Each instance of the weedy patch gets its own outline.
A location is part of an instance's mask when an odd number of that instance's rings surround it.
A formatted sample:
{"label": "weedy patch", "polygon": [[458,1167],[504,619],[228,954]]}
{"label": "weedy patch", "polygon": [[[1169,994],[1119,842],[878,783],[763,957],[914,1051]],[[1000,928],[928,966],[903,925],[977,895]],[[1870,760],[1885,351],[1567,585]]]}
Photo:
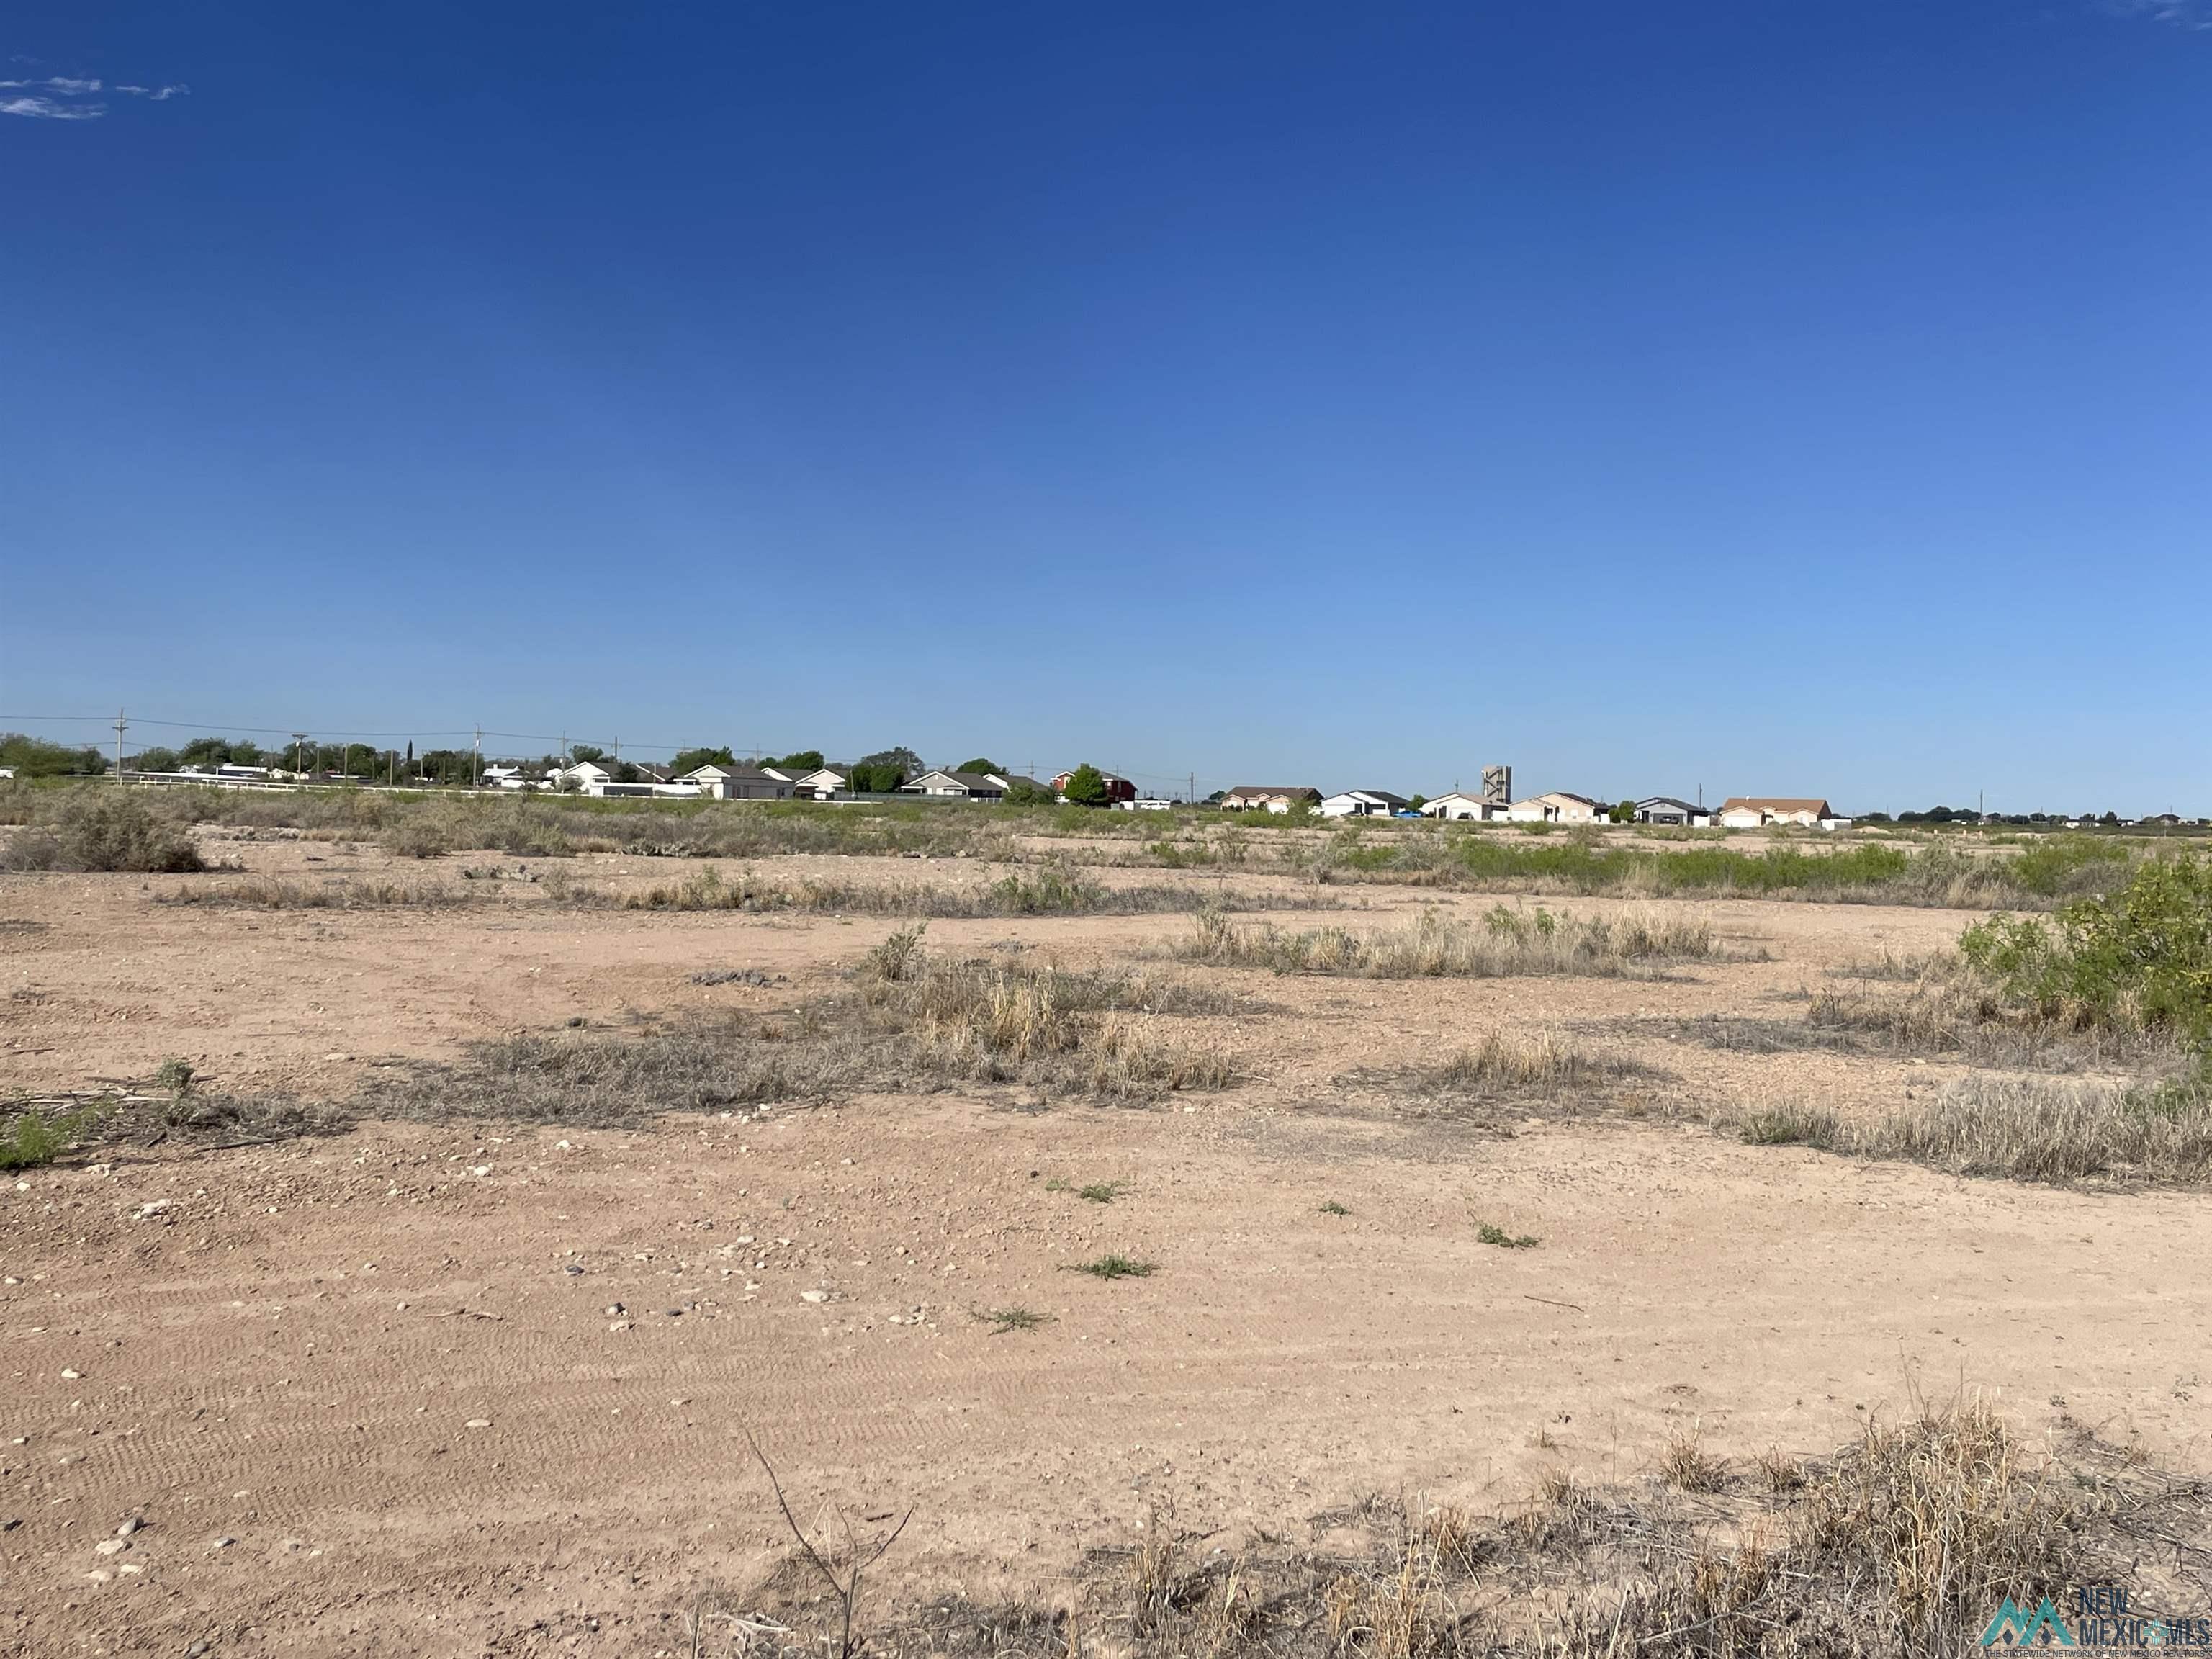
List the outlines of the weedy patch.
{"label": "weedy patch", "polygon": [[923,883],[855,883],[824,878],[782,882],[764,879],[744,869],[726,878],[711,863],[700,872],[629,895],[623,907],[639,910],[785,912],[945,919],[1183,913],[1224,908],[1316,908],[1322,901],[1295,892],[1246,898],[1221,888],[1147,884],[1111,887],[1057,865],[1012,872],[996,880],[965,887]]}
{"label": "weedy patch", "polygon": [[15,1171],[49,1164],[75,1143],[93,1134],[100,1121],[99,1109],[89,1105],[57,1113],[36,1105],[20,1106],[5,1129],[0,1131],[0,1170]]}
{"label": "weedy patch", "polygon": [[1753,1145],[1800,1145],[1844,1155],[1918,1163],[1959,1175],[2054,1183],[2102,1179],[2121,1183],[2200,1185],[2212,1179],[2212,1083],[2202,1079],[2156,1085],[1975,1073],[1948,1082],[1913,1103],[1869,1121],[1849,1121],[1825,1109],[1787,1107],[1759,1110],[1733,1123],[1741,1139]]}
{"label": "weedy patch", "polygon": [[1826,1150],[1833,1150],[1842,1129],[1841,1121],[1832,1112],[1785,1108],[1757,1111],[1741,1121],[1740,1136],[1746,1144],[1774,1146],[1806,1145]]}
{"label": "weedy patch", "polygon": [[1671,1437],[1662,1456],[1659,1471],[1663,1480],[1681,1492],[1694,1493],[1720,1492],[1729,1482],[1726,1462],[1706,1453],[1696,1431],[1687,1431]]}
{"label": "weedy patch", "polygon": [[181,888],[154,896],[156,903],[204,908],[247,908],[270,910],[355,910],[394,908],[447,908],[477,902],[499,902],[499,895],[480,889],[453,888],[432,882],[410,883],[343,878],[333,882],[310,883],[270,878],[247,878],[199,886]]}
{"label": "weedy patch", "polygon": [[[923,1617],[870,1635],[870,1650],[891,1655],[973,1651],[1012,1659],[1079,1659],[1084,1652],[1174,1659],[1243,1654],[1292,1659],[1946,1659],[1974,1651],[2003,1603],[2032,1608],[2047,1594],[2071,1617],[2069,1585],[2108,1584],[2126,1589],[2135,1609],[2187,1615],[2201,1602],[2194,1562],[2212,1513],[2205,1484],[2161,1474],[2085,1436],[2050,1457],[1977,1401],[1878,1421],[1835,1454],[1759,1483],[1733,1482],[1719,1461],[1678,1440],[1647,1478],[1590,1489],[1550,1468],[1525,1501],[1495,1515],[1384,1498],[1310,1518],[1311,1534],[1337,1540],[1329,1551],[1291,1543],[1292,1527],[1264,1529],[1245,1547],[1198,1554],[1162,1500],[1132,1544],[1089,1552],[1069,1607],[980,1609],[933,1596]],[[786,1650],[796,1654],[813,1633],[799,1632]]]}
{"label": "weedy patch", "polygon": [[1108,1280],[1133,1277],[1138,1278],[1151,1277],[1157,1270],[1157,1263],[1118,1254],[1109,1254],[1087,1262],[1066,1265],[1064,1270],[1074,1272]]}
{"label": "weedy patch", "polygon": [[625,1033],[526,1033],[468,1046],[458,1062],[378,1068],[356,1105],[367,1115],[408,1118],[498,1117],[586,1127],[640,1124],[665,1111],[709,1111],[785,1102],[830,1100],[862,1092],[928,1092],[965,1083],[1015,1083],[1105,1098],[1138,1100],[1227,1086],[1235,1073],[1217,1043],[1199,1043],[1169,1019],[1237,1006],[1215,990],[1153,977],[932,956],[920,925],[894,933],[870,951],[845,990],[782,1012],[687,1008]]}
{"label": "weedy patch", "polygon": [[152,873],[195,872],[206,867],[188,830],[167,803],[159,811],[148,805],[137,793],[111,786],[82,787],[37,799],[31,825],[0,839],[0,871]]}
{"label": "weedy patch", "polygon": [[1474,925],[1429,908],[1412,927],[1362,934],[1338,926],[1291,933],[1269,924],[1255,927],[1232,923],[1216,911],[1201,912],[1192,934],[1173,948],[1182,959],[1217,966],[1263,968],[1279,974],[1340,975],[1376,978],[1477,977],[1559,975],[1656,978],[1671,963],[1716,957],[1719,949],[1708,921],[1657,912],[1584,919],[1500,905]]}
{"label": "weedy patch", "polygon": [[995,1335],[1035,1330],[1053,1321],[1053,1316],[1039,1313],[1023,1307],[981,1310],[976,1316],[992,1327],[991,1334]]}
{"label": "weedy patch", "polygon": [[1615,1054],[1585,1049],[1558,1030],[1547,1029],[1527,1037],[1492,1033],[1435,1061],[1394,1068],[1359,1068],[1344,1074],[1338,1082],[1351,1088],[1377,1088],[1415,1097],[1425,1110],[1456,1112],[1506,1100],[1539,1107],[1607,1103],[1641,1116],[1652,1104],[1634,1085],[1662,1083],[1667,1074]]}

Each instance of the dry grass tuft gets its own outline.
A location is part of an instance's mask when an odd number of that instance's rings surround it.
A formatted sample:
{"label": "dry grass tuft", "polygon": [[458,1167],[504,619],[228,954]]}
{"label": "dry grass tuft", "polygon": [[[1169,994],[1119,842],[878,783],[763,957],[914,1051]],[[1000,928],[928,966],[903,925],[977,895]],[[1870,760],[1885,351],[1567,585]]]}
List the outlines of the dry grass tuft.
{"label": "dry grass tuft", "polygon": [[1710,923],[1702,918],[1632,911],[1589,920],[1498,905],[1477,926],[1430,909],[1412,927],[1361,934],[1337,926],[1291,933],[1269,925],[1255,927],[1236,925],[1214,910],[1201,911],[1193,933],[1174,948],[1176,956],[1214,966],[1265,968],[1279,974],[1317,974],[1390,978],[1569,975],[1657,978],[1668,963],[1712,958],[1719,951]]}
{"label": "dry grass tuft", "polygon": [[1660,1474],[1668,1483],[1683,1492],[1711,1493],[1722,1491],[1728,1482],[1727,1465],[1705,1451],[1699,1433],[1692,1429],[1678,1433],[1669,1440],[1660,1462]]}
{"label": "dry grass tuft", "polygon": [[2201,1184],[2212,1178],[2212,1087],[2203,1079],[2157,1086],[2069,1080],[2043,1076],[1972,1073],[1945,1084],[1930,1096],[1869,1123],[1850,1121],[1826,1110],[1788,1107],[1757,1111],[1734,1124],[1741,1139],[1752,1145],[1801,1145],[1848,1155],[1920,1163],[1956,1174],[2051,1183],[2098,1178],[2125,1182]]}
{"label": "dry grass tuft", "polygon": [[1218,1046],[1183,1036],[1172,1017],[1222,1012],[1237,1005],[1218,992],[1170,979],[938,957],[924,950],[921,926],[895,933],[868,954],[848,991],[780,1012],[690,1010],[629,1033],[531,1033],[474,1045],[459,1064],[380,1069],[359,1104],[368,1114],[415,1118],[495,1117],[576,1125],[638,1123],[668,1110],[712,1110],[876,1092],[932,1091],[956,1083],[1009,1082],[1123,1100],[1227,1086],[1235,1072]]}
{"label": "dry grass tuft", "polygon": [[1980,1401],[1951,1401],[1893,1425],[1878,1422],[1813,1471],[1770,1453],[1765,1492],[1662,1478],[1590,1491],[1558,1468],[1547,1473],[1527,1503],[1504,1517],[1377,1498],[1311,1520],[1332,1547],[1302,1548],[1266,1530],[1241,1549],[1195,1556],[1163,1500],[1133,1547],[1093,1551],[1071,1607],[1058,1616],[1021,1607],[985,1610],[933,1597],[934,1613],[870,1642],[880,1654],[978,1652],[1008,1659],[1079,1659],[1083,1650],[1149,1659],[1416,1659],[1462,1655],[1500,1659],[1948,1659],[1970,1651],[2003,1597],[2027,1605],[2069,1584],[2113,1583],[2146,1607],[2179,1585],[2180,1608],[2194,1605],[2185,1574],[2161,1577],[2169,1544],[2191,1553],[2212,1515],[2204,1486],[2140,1468],[2122,1453],[2084,1439],[2065,1465],[2044,1461]]}
{"label": "dry grass tuft", "polygon": [[1255,908],[1316,908],[1321,902],[1311,895],[1283,893],[1253,901],[1226,893],[1220,888],[1156,884],[1113,887],[1085,878],[1061,864],[1012,872],[994,881],[968,887],[929,884],[867,884],[809,877],[789,884],[764,880],[746,870],[727,878],[711,863],[700,871],[629,896],[622,902],[626,908],[661,911],[725,911],[873,915],[927,918],[969,918],[1174,913]]}
{"label": "dry grass tuft", "polygon": [[1668,1035],[1717,1048],[1753,1053],[1818,1051],[1954,1059],[1974,1064],[2069,1072],[2129,1064],[2173,1070],[2185,1064],[2184,1048],[2170,1032],[2112,1026],[2085,1026],[2007,1012],[1987,985],[1961,972],[1921,978],[1904,994],[1824,988],[1809,994],[1802,1021],[1715,1014],[1662,1025]]}
{"label": "dry grass tuft", "polygon": [[1618,1055],[1583,1049],[1556,1030],[1546,1029],[1527,1037],[1489,1033],[1478,1042],[1453,1051],[1437,1062],[1390,1069],[1358,1069],[1340,1079],[1348,1085],[1379,1087],[1415,1097],[1427,1105],[1439,1109],[1506,1100],[1537,1102],[1594,1095],[1619,1085],[1657,1076],[1648,1067]]}
{"label": "dry grass tuft", "polygon": [[49,871],[143,873],[194,872],[206,867],[187,829],[166,808],[156,810],[135,793],[112,786],[74,788],[52,799],[38,801],[32,825],[0,838],[0,870],[13,872]]}
{"label": "dry grass tuft", "polygon": [[1893,1113],[1871,1125],[1838,1133],[1836,1150],[1923,1163],[1961,1174],[2051,1183],[2099,1176],[2151,1182],[2202,1183],[2212,1171],[2212,1089],[2203,1084],[2146,1088],[2036,1077],[1972,1075],[1944,1085],[1931,1100]]}
{"label": "dry grass tuft", "polygon": [[441,908],[479,902],[490,896],[476,890],[452,888],[435,884],[343,879],[325,883],[307,883],[270,878],[248,878],[157,894],[158,903],[210,908],[302,909]]}

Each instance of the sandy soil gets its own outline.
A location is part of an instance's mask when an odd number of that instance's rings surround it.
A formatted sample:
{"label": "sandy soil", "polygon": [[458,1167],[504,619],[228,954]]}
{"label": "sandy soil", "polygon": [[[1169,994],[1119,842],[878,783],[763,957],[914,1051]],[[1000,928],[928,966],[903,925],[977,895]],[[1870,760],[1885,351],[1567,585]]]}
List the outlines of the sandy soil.
{"label": "sandy soil", "polygon": [[[2031,1431],[2061,1410],[2180,1469],[2212,1468],[2212,1401],[2201,1386],[2212,1209],[2196,1194],[2057,1192],[1734,1143],[1693,1122],[1522,1117],[1480,1134],[1338,1081],[1350,1069],[1413,1062],[1486,1031],[1565,1024],[1668,1070],[1667,1096],[1692,1104],[1814,1098],[1874,1110],[1944,1069],[1863,1057],[1716,1054],[1615,1022],[1712,1012],[1775,1015],[1841,960],[1948,944],[1966,918],[1935,911],[1747,902],[1699,905],[1749,960],[1698,965],[1665,982],[1513,980],[1406,984],[1219,973],[1248,1002],[1216,1028],[1249,1079],[1225,1093],[1133,1108],[1054,1102],[995,1089],[665,1121],[649,1132],[369,1124],[338,1137],[225,1150],[110,1148],[0,1185],[5,1438],[0,1462],[0,1652],[428,1655],[674,1651],[678,1613],[703,1587],[753,1582],[781,1557],[769,1497],[741,1437],[753,1429],[805,1513],[834,1498],[865,1516],[915,1508],[890,1595],[1052,1595],[1085,1545],[1124,1540],[1156,1501],[1223,1542],[1381,1490],[1504,1504],[1550,1465],[1595,1480],[1641,1468],[1685,1425],[1723,1455],[1825,1451],[1916,1390],[1990,1389]],[[145,1077],[167,1055],[190,1056],[217,1087],[344,1097],[374,1064],[451,1056],[471,1039],[705,1002],[788,1006],[890,930],[886,919],[575,910],[520,880],[449,911],[258,912],[155,903],[192,878],[0,877],[0,1086],[12,1094]],[[1149,917],[933,921],[929,939],[951,949],[1012,939],[1071,961],[1152,959],[1187,920]],[[232,848],[258,877],[453,881],[466,859],[398,866],[370,851],[274,842]],[[965,860],[757,860],[756,872],[951,884],[993,873]],[[561,860],[610,891],[686,873],[656,860]],[[1152,1279],[1103,1283],[1060,1269],[1110,1249],[1158,1262]],[[1362,924],[1418,909],[1419,895],[1353,887]],[[978,1312],[1014,1306],[1052,1316],[1036,1330],[994,1335]],[[690,974],[756,966],[785,982],[702,988]],[[1541,1239],[1528,1251],[1480,1245],[1482,1221]],[[1121,1182],[1110,1205],[1054,1185]]]}

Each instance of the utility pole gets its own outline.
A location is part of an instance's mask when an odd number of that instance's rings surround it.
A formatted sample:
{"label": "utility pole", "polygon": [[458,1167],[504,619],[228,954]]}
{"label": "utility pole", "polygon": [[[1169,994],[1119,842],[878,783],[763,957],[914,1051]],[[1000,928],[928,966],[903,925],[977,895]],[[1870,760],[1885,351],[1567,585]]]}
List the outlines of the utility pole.
{"label": "utility pole", "polygon": [[118,784],[124,780],[124,750],[125,736],[127,726],[125,710],[119,707],[118,718],[114,725],[116,734],[116,775]]}

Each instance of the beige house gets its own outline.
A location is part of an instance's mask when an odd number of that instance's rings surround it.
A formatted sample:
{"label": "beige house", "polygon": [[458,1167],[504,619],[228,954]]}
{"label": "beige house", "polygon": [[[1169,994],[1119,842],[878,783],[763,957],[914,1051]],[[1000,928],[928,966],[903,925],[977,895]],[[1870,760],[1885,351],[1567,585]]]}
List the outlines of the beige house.
{"label": "beige house", "polygon": [[1424,816],[1454,821],[1480,821],[1505,817],[1508,808],[1479,796],[1456,790],[1426,800],[1419,810]]}
{"label": "beige house", "polygon": [[1848,825],[1850,820],[1837,817],[1826,800],[1815,798],[1730,798],[1723,803],[1718,820],[1723,828],[1752,829],[1779,824],[1832,829]]}
{"label": "beige house", "polygon": [[1288,813],[1295,805],[1317,806],[1322,798],[1317,788],[1306,787],[1240,786],[1225,793],[1219,804],[1222,811],[1263,811],[1278,814]]}
{"label": "beige house", "polygon": [[1505,814],[1510,822],[1521,823],[1548,822],[1571,824],[1595,823],[1605,818],[1608,809],[1594,800],[1569,792],[1553,792],[1531,797],[1512,803]]}

